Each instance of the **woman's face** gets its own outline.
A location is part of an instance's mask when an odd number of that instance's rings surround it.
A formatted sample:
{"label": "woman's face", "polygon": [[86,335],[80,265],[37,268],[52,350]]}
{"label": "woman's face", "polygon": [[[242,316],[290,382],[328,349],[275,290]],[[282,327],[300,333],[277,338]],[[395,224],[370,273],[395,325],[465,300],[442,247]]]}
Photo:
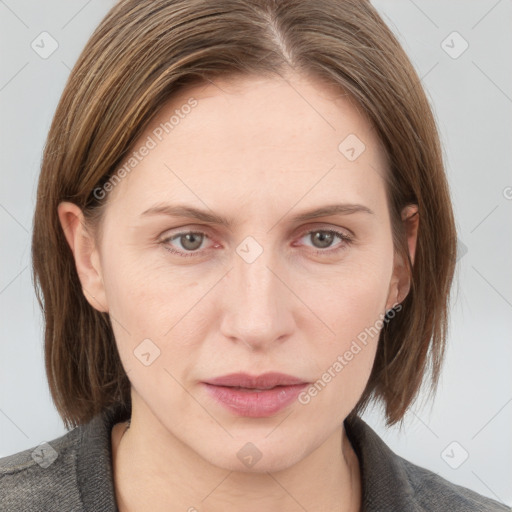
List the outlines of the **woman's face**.
{"label": "woman's face", "polygon": [[[384,180],[385,160],[374,131],[352,102],[322,84],[295,76],[290,82],[279,79],[245,79],[232,82],[222,81],[187,89],[169,103],[135,144],[122,179],[114,184],[108,195],[101,240],[92,255],[91,276],[82,279],[86,296],[94,307],[109,311],[121,360],[131,382],[134,413],[152,421],[154,435],[169,436],[214,465],[230,469],[257,471],[278,470],[299,462],[329,439],[340,434],[343,421],[359,400],[370,375],[384,312],[398,301],[398,283]],[[304,384],[264,391],[255,391],[283,381],[247,382],[232,380],[218,387],[206,384],[222,376],[240,372],[256,377],[271,371],[285,374],[302,383],[317,383],[316,388]],[[253,391],[232,387],[241,382]]]}

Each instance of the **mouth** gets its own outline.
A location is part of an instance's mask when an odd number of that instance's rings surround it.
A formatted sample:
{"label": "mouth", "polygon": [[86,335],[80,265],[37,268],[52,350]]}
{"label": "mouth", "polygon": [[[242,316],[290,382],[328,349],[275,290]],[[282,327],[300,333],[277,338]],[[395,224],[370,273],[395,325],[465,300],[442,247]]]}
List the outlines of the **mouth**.
{"label": "mouth", "polygon": [[207,393],[228,410],[240,416],[251,417],[267,417],[276,414],[293,402],[299,394],[309,383],[300,378],[280,373],[270,372],[257,376],[253,376],[242,373],[232,374],[212,379],[202,383]]}
{"label": "mouth", "polygon": [[278,385],[280,386],[276,386],[265,388],[251,388],[236,386],[226,386],[224,387],[229,387],[234,390],[237,390],[249,392],[261,392],[266,391],[270,389],[274,389],[277,387],[286,387],[284,386]]}
{"label": "mouth", "polygon": [[302,384],[306,384],[306,381],[297,377],[282,373],[274,372],[268,372],[258,376],[254,376],[244,373],[235,373],[214,378],[207,381],[205,383],[219,386],[245,388],[243,389],[254,389],[265,390],[273,388],[277,386],[286,386]]}

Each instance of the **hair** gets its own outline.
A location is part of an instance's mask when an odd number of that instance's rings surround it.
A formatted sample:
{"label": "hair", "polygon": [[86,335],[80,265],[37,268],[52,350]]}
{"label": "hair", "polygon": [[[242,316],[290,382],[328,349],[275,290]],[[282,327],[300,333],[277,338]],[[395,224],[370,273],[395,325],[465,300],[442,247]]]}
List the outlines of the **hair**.
{"label": "hair", "polygon": [[[83,424],[115,403],[131,412],[130,383],[119,358],[109,315],[93,308],[86,300],[56,209],[61,201],[71,201],[81,208],[88,225],[96,226],[107,205],[93,191],[108,181],[155,115],[180,89],[221,78],[252,77],[276,77],[290,71],[320,80],[352,98],[375,129],[389,162],[386,183],[395,251],[405,259],[411,279],[411,289],[392,320],[386,321],[380,333],[375,361],[366,387],[351,415],[361,412],[372,400],[384,404],[387,425],[400,422],[429,374],[430,392],[435,391],[441,369],[447,334],[449,298],[456,257],[456,232],[437,127],[420,79],[398,41],[369,1],[355,0],[156,0],[121,0],[110,10],[90,38],[70,74],[54,116],[44,150],[37,193],[32,244],[33,272],[36,294],[45,319],[45,365],[52,399],[66,427]],[[401,210],[408,204],[417,204],[420,218],[414,266],[408,252]]]}

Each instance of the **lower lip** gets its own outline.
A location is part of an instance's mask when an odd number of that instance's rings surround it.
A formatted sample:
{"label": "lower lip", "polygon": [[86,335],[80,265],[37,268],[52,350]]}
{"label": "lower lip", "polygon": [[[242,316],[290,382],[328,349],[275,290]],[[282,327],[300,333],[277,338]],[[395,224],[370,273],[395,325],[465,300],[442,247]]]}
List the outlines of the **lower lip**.
{"label": "lower lip", "polygon": [[257,391],[246,390],[223,386],[219,386],[203,383],[208,393],[220,403],[227,408],[238,415],[248,417],[265,417],[272,416],[286,407],[294,401],[300,393],[308,384],[306,383],[296,385],[278,386],[271,389],[257,392]]}

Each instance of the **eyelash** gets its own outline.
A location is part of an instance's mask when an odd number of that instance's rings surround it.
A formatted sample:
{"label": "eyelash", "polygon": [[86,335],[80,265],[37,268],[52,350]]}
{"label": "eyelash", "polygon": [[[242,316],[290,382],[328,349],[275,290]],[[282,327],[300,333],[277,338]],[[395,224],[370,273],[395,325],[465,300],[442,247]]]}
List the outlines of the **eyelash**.
{"label": "eyelash", "polygon": [[[314,252],[318,255],[331,255],[339,252],[347,248],[353,241],[352,237],[340,231],[332,229],[314,229],[302,233],[299,238],[316,233],[327,233],[339,237],[342,242],[338,248],[334,249],[328,248],[324,250],[320,249],[315,249]],[[166,250],[181,257],[193,257],[198,255],[199,251],[195,251],[183,252],[177,250],[166,244],[175,239],[178,239],[183,236],[189,234],[209,236],[205,233],[200,231],[184,231],[165,238],[161,242]]]}

